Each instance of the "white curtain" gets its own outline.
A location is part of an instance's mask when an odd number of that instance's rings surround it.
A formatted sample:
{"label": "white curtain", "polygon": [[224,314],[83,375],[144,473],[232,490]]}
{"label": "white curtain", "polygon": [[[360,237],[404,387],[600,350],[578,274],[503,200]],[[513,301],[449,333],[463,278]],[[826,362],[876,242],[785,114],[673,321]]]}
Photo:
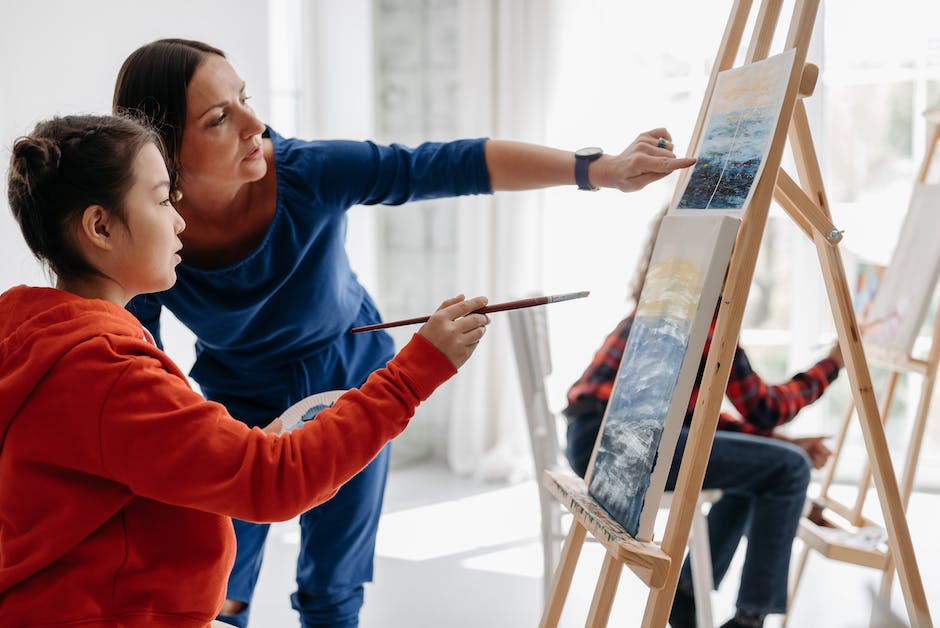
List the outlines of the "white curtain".
{"label": "white curtain", "polygon": [[[466,137],[481,136],[544,143],[549,59],[552,3],[541,0],[462,0],[460,20],[461,90],[458,135]],[[448,431],[448,462],[454,471],[489,480],[517,480],[531,475],[532,463],[508,324],[504,316],[496,314],[479,349],[456,378]],[[542,196],[540,192],[501,193],[491,197],[462,199],[457,218],[457,287],[468,295],[485,294],[493,301],[522,297],[539,290],[542,284],[541,254]]]}

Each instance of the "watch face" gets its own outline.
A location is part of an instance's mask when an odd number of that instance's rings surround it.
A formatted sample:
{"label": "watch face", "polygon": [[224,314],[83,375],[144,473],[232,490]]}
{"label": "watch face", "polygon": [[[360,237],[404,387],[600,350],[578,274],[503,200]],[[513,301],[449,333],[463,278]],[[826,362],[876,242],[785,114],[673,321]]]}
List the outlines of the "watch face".
{"label": "watch face", "polygon": [[603,154],[603,149],[596,147],[585,147],[587,148],[582,148],[576,151],[575,154],[577,157],[586,158],[594,158],[598,157]]}

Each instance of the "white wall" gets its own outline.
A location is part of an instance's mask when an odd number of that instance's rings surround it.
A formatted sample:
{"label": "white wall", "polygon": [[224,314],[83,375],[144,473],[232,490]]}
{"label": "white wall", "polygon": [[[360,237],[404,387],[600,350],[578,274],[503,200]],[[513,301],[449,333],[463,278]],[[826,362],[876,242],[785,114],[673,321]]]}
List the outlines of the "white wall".
{"label": "white wall", "polygon": [[[34,0],[0,3],[0,160],[3,164],[0,186],[4,199],[0,213],[0,291],[19,284],[46,285],[48,281],[26,247],[6,203],[7,164],[14,139],[30,131],[38,121],[57,114],[109,113],[115,77],[126,56],[139,46],[162,37],[179,37],[203,40],[224,50],[247,83],[256,110],[266,119],[269,109],[268,1],[249,0],[165,0],[159,3],[140,3],[117,0]],[[192,341],[170,322],[166,339],[168,352],[187,370]]]}
{"label": "white wall", "polygon": [[[304,23],[301,68],[302,76],[298,136],[309,138],[375,139],[374,53],[372,0],[301,0],[301,19]],[[353,207],[348,213],[347,250],[351,265],[361,282],[380,305],[383,297],[378,276],[378,228],[376,207]]]}

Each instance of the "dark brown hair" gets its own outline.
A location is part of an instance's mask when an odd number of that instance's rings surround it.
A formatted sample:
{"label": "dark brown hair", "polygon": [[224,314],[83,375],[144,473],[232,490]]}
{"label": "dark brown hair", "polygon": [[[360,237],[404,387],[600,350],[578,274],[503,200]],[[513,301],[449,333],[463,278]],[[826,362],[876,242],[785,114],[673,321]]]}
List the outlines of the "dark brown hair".
{"label": "dark brown hair", "polygon": [[196,70],[210,53],[226,58],[225,52],[199,41],[180,39],[162,39],[140,47],[128,56],[121,68],[116,81],[112,109],[117,114],[129,112],[149,121],[161,136],[168,155],[171,184],[175,191],[179,164],[179,154],[186,117],[186,90]]}
{"label": "dark brown hair", "polygon": [[64,116],[40,122],[31,134],[17,139],[13,147],[8,179],[8,201],[13,214],[31,251],[59,277],[72,278],[87,276],[98,273],[79,253],[70,233],[86,208],[92,205],[101,205],[124,220],[123,201],[134,181],[133,163],[140,150],[148,143],[153,143],[162,150],[160,138],[152,129],[130,118],[111,116]]}

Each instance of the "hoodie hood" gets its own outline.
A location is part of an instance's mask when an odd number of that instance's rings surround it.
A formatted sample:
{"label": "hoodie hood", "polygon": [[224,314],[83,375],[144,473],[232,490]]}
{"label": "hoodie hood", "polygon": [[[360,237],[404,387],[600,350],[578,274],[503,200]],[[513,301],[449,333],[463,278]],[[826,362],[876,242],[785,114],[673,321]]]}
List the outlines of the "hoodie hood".
{"label": "hoodie hood", "polygon": [[17,286],[0,295],[0,449],[11,422],[27,398],[61,357],[78,345],[95,336],[113,334],[145,338],[142,326],[129,312],[115,304],[102,300],[84,298],[58,289]]}

